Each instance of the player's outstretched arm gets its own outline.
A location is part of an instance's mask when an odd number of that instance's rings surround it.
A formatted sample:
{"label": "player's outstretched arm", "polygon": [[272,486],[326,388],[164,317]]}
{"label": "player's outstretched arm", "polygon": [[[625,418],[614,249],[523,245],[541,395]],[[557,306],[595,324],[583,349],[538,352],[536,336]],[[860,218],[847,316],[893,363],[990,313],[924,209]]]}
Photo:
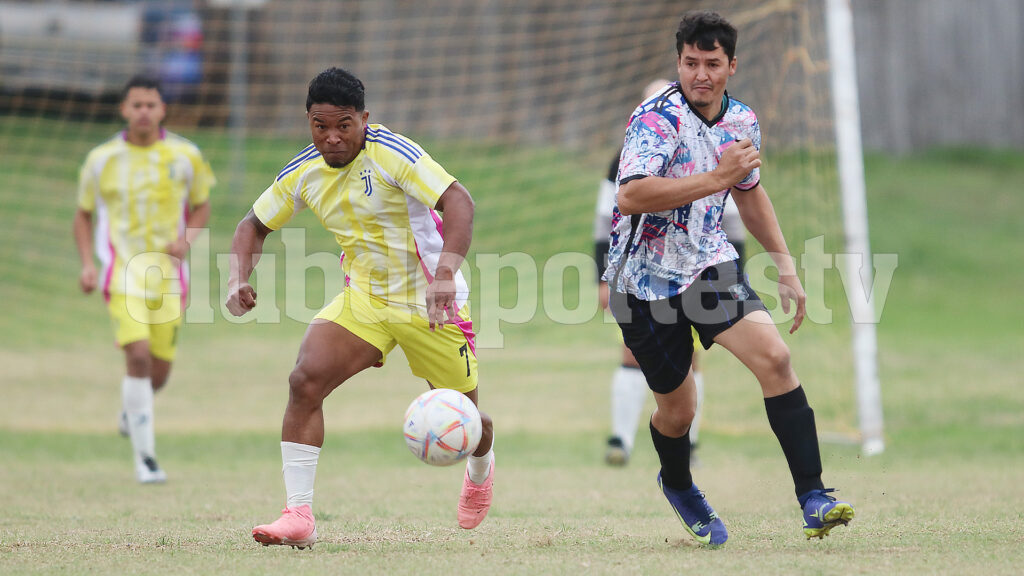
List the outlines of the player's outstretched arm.
{"label": "player's outstretched arm", "polygon": [[444,215],[444,240],[433,282],[427,288],[426,300],[430,328],[434,329],[437,324],[443,324],[447,319],[454,321],[455,317],[453,305],[456,296],[455,273],[461,265],[468,251],[471,242],[474,212],[474,202],[468,191],[458,182],[453,182],[439,199],[434,207]]}
{"label": "player's outstretched arm", "polygon": [[228,289],[229,293],[225,304],[230,313],[236,316],[241,316],[256,306],[256,292],[249,283],[249,279],[260,257],[265,239],[272,231],[257,218],[251,209],[248,214],[238,224],[232,242],[232,251]]}
{"label": "player's outstretched arm", "polygon": [[97,287],[98,275],[93,258],[92,227],[92,216],[91,212],[78,208],[75,214],[73,222],[73,233],[76,243],[82,267],[79,280],[81,289],[85,293],[90,293]]}
{"label": "player's outstretched arm", "polygon": [[617,199],[619,211],[624,215],[656,212],[674,209],[691,203],[699,199],[732,187],[739,183],[761,164],[759,152],[749,139],[744,139],[735,142],[724,151],[715,170],[679,178],[670,178],[650,176],[630,181],[620,185]]}
{"label": "player's outstretched arm", "polygon": [[795,265],[791,257],[775,213],[774,208],[764,188],[759,184],[753,189],[746,191],[734,189],[732,193],[742,220],[747,229],[771,256],[779,271],[779,290],[780,302],[785,313],[789,313],[791,300],[796,303],[797,307],[790,333],[794,333],[801,325],[806,313],[806,296],[796,272]]}

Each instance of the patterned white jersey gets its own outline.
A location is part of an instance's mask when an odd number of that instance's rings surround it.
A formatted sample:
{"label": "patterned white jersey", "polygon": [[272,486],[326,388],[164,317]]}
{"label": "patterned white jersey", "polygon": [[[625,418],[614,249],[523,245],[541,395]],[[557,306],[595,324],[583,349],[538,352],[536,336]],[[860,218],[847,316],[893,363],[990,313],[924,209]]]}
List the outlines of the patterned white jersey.
{"label": "patterned white jersey", "polygon": [[[616,205],[613,215],[608,267],[603,277],[616,291],[628,293],[645,300],[665,299],[682,293],[706,268],[739,257],[720,226],[729,190],[725,189],[678,208],[641,215],[628,257],[624,253],[632,225],[631,218],[622,216]],[[725,93],[721,114],[709,121],[689,107],[677,82],[673,82],[640,105],[630,118],[620,159],[618,177],[619,184],[649,176],[678,178],[714,171],[724,150],[739,139],[750,138],[756,148],[760,149],[761,137],[757,118],[749,107]],[[735,187],[742,190],[752,190],[759,182],[759,170],[755,169]]]}

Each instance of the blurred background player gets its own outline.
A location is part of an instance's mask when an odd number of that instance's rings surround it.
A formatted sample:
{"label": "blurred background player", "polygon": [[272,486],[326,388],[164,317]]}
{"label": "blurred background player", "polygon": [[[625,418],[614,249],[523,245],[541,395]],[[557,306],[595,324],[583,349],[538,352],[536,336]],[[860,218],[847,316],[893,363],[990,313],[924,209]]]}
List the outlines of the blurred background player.
{"label": "blurred background player", "polygon": [[[628,347],[622,344],[622,363],[613,376],[611,390],[611,406],[612,434],[607,443],[605,459],[609,465],[620,466],[627,464],[633,449],[639,421],[649,390],[647,383],[640,368]],[[606,268],[612,217],[615,206],[616,183],[621,149],[613,157],[607,176],[600,183],[597,197],[594,228],[595,260],[597,264],[599,288],[599,301],[602,308],[608,308],[608,283],[601,279]],[[734,202],[727,199],[721,223],[722,228],[738,253],[740,263],[744,262],[746,232]],[[704,395],[704,384],[699,355],[695,347],[692,366],[697,392],[697,409],[690,429],[691,461],[696,464],[696,457],[693,452],[697,446]],[[669,79],[659,78],[649,83],[643,91],[642,100],[646,100],[668,86]]]}
{"label": "blurred background player", "polygon": [[[127,124],[127,128],[91,151],[80,170],[77,207],[72,226],[81,261],[80,288],[88,294],[100,285],[112,319],[116,341],[125,353],[126,373],[122,383],[122,410],[120,422],[122,433],[130,436],[139,483],[163,483],[167,477],[156,461],[153,419],[153,395],[166,384],[173,360],[188,289],[188,271],[185,259],[190,243],[209,219],[209,191],[216,179],[196,144],[161,128],[166,109],[158,81],[138,75],[129,80],[123,91],[120,112]],[[98,272],[92,254],[94,248],[102,266]]]}
{"label": "blurred background player", "polygon": [[[282,426],[281,447],[287,504],[279,520],[252,528],[253,539],[265,545],[310,546],[318,539],[312,506],[316,470],[325,432],[323,402],[334,389],[359,372],[383,363],[394,346],[401,346],[413,374],[426,380],[430,386],[459,390],[477,404],[478,381],[475,339],[468,307],[469,288],[459,269],[471,244],[474,204],[469,192],[418,145],[378,124],[368,124],[364,83],[346,70],[330,67],[309,83],[306,107],[313,142],[288,163],[237,227],[232,245],[232,262],[227,309],[239,317],[256,306],[256,292],[248,282],[269,233],[284,226],[298,210],[308,206],[342,246],[346,286],[309,324],[289,380],[290,392]],[[483,434],[476,452],[469,456],[457,510],[459,527],[470,530],[483,521],[491,505],[494,468],[492,419],[482,411]]]}

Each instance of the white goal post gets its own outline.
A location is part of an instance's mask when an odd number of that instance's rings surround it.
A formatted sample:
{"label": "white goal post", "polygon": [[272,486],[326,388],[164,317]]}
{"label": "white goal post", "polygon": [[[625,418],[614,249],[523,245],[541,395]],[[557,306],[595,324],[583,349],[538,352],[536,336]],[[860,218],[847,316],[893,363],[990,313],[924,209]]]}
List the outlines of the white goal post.
{"label": "white goal post", "polygon": [[[835,130],[837,145],[837,158],[846,246],[846,252],[852,256],[845,259],[849,278],[859,278],[867,291],[873,286],[873,271],[868,232],[868,226],[853,28],[853,19],[850,0],[827,0],[826,13]],[[875,324],[864,319],[874,318],[868,298],[849,298],[851,309],[852,340],[862,452],[866,455],[881,453],[884,449],[882,401],[877,365],[877,345]]]}

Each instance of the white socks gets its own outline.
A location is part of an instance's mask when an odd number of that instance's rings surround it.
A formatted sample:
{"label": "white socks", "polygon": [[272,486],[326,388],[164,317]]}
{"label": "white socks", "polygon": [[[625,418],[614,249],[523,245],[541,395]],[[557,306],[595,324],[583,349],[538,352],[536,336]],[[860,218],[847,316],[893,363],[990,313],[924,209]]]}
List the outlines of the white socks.
{"label": "white socks", "polygon": [[[283,465],[283,474],[287,497],[286,507],[291,508],[303,505],[312,506],[316,469],[321,448],[314,446],[282,441],[281,450]],[[477,457],[470,455],[467,459],[467,468],[470,478],[474,483],[481,484],[485,481],[489,473],[494,454],[492,440],[492,447],[485,456]]]}
{"label": "white socks", "polygon": [[471,454],[467,459],[467,471],[471,481],[479,485],[484,483],[489,475],[491,466],[494,456],[494,441],[492,436],[492,443],[490,449],[485,455],[478,457]]}
{"label": "white socks", "polygon": [[155,458],[155,443],[153,419],[153,401],[154,395],[150,378],[141,378],[125,376],[122,385],[122,404],[126,413],[129,432],[137,469],[143,467],[143,458]]}
{"label": "white socks", "polygon": [[620,366],[614,374],[612,384],[612,435],[621,439],[627,452],[632,452],[638,425],[640,414],[643,409],[649,390],[645,377],[639,368]]}
{"label": "white socks", "polygon": [[303,505],[312,505],[316,469],[321,448],[314,446],[282,441],[281,446],[284,479],[287,497],[286,507],[290,508]]}
{"label": "white socks", "polygon": [[694,376],[697,400],[695,414],[689,430],[689,435],[691,446],[697,444],[700,421],[701,421],[702,408],[704,400],[704,384],[701,372],[694,371]]}

